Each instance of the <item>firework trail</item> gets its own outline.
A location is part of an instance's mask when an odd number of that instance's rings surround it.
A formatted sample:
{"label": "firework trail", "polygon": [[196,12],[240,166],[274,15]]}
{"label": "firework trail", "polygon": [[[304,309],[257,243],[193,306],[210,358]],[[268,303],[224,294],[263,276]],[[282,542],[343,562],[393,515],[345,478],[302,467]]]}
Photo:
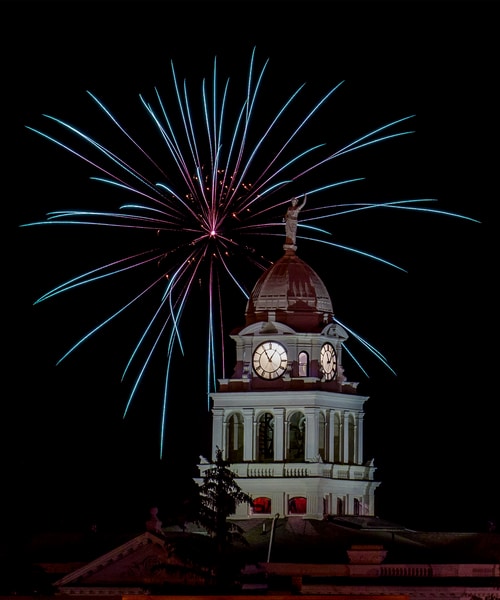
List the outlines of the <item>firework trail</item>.
{"label": "firework trail", "polygon": [[[88,164],[97,173],[92,179],[113,187],[134,199],[115,210],[64,210],[47,213],[45,220],[26,224],[21,226],[68,225],[130,229],[135,234],[151,232],[152,243],[146,250],[129,255],[82,274],[54,288],[39,298],[38,303],[73,289],[120,274],[142,270],[148,273],[146,285],[71,347],[60,359],[59,364],[89,338],[133,305],[156,293],[158,298],[153,311],[124,369],[123,378],[132,371],[133,382],[124,413],[125,418],[155,352],[163,352],[166,357],[162,405],[160,456],[163,452],[172,360],[175,351],[183,351],[181,319],[195,287],[202,283],[207,295],[207,352],[206,383],[207,397],[216,387],[217,351],[224,357],[223,312],[223,289],[227,280],[247,299],[247,288],[240,278],[242,258],[261,271],[272,263],[257,250],[263,237],[278,236],[284,240],[282,214],[291,197],[300,193],[314,199],[301,214],[299,239],[355,253],[395,269],[404,269],[377,256],[335,243],[327,226],[333,218],[350,213],[385,209],[436,213],[474,221],[468,217],[425,207],[432,199],[404,200],[380,203],[331,204],[329,190],[360,180],[352,179],[312,185],[310,176],[335,159],[363,148],[412,133],[404,129],[413,115],[393,121],[375,129],[332,152],[322,143],[297,150],[297,143],[304,129],[342,84],[335,85],[300,118],[295,117],[292,108],[306,85],[301,85],[263,126],[256,114],[260,89],[268,61],[257,71],[254,48],[251,56],[245,90],[239,104],[230,99],[229,80],[219,86],[216,58],[211,81],[203,81],[193,106],[186,81],[180,81],[171,64],[173,91],[166,101],[156,88],[153,103],[139,96],[154,135],[161,145],[161,160],[153,159],[94,93],[89,95],[120,136],[120,149],[118,153],[70,123],[48,115],[43,115],[61,132],[55,137],[32,127],[28,128]],[[384,356],[342,322],[351,335],[390,369]],[[134,166],[128,157],[133,152],[138,159]],[[284,138],[281,130],[293,122]],[[136,167],[139,160],[145,168]]]}

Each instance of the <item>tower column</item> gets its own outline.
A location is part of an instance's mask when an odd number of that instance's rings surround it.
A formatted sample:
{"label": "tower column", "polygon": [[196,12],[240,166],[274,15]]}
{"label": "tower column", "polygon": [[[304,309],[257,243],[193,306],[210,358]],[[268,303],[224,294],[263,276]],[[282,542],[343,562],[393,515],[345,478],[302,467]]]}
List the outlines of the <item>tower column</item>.
{"label": "tower column", "polygon": [[352,460],[353,464],[358,464],[358,425],[357,418],[356,416],[352,425],[352,433],[353,437],[352,442],[352,454],[353,452]]}
{"label": "tower column", "polygon": [[285,425],[284,422],[285,408],[274,408],[274,459],[277,461],[284,461],[284,429]]}
{"label": "tower column", "polygon": [[357,422],[356,445],[356,455],[355,460],[356,464],[362,464],[363,458],[363,446],[364,424],[364,417],[362,413],[358,413],[357,418]]}
{"label": "tower column", "polygon": [[305,461],[315,461],[318,454],[318,442],[317,438],[318,424],[318,416],[317,411],[313,408],[305,407],[304,411],[306,419],[306,430],[305,435],[306,439],[305,454]]}
{"label": "tower column", "polygon": [[328,461],[334,463],[335,461],[335,410],[329,410],[328,417],[328,447],[327,451]]}
{"label": "tower column", "polygon": [[227,458],[224,430],[224,409],[213,408],[212,411],[213,418],[212,435],[212,449],[213,457],[215,457],[216,449],[217,445],[220,448],[224,457]]}
{"label": "tower column", "polygon": [[254,409],[250,408],[243,408],[244,421],[243,444],[243,461],[252,461],[254,457],[254,427],[253,425]]}
{"label": "tower column", "polygon": [[344,463],[349,463],[349,414],[346,410],[343,415],[343,456],[342,458]]}
{"label": "tower column", "polygon": [[342,463],[344,462],[344,423],[342,417],[343,417],[342,413],[339,413],[339,423],[338,440],[339,462]]}

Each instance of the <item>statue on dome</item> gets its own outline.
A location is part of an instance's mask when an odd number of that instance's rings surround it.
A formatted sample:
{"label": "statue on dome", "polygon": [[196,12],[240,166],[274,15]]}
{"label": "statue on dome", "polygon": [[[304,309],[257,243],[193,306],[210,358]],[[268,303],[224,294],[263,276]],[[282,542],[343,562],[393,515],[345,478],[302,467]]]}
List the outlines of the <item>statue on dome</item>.
{"label": "statue on dome", "polygon": [[296,242],[297,225],[298,221],[298,215],[301,209],[305,206],[307,199],[307,195],[304,193],[303,202],[299,205],[297,197],[292,198],[291,203],[287,210],[286,214],[282,221],[285,223],[285,235],[286,233],[285,247],[294,247]]}

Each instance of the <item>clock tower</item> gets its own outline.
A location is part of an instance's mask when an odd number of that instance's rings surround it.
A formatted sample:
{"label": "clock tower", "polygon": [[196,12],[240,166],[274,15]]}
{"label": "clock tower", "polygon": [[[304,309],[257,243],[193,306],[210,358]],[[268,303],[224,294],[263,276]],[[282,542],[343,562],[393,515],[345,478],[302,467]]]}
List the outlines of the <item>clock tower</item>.
{"label": "clock tower", "polygon": [[[236,364],[231,378],[219,380],[218,391],[212,394],[212,457],[218,446],[235,474],[239,487],[253,498],[254,507],[241,503],[232,518],[241,519],[275,515],[322,519],[333,515],[374,516],[374,492],[380,483],[374,481],[375,467],[363,457],[363,407],[368,398],[357,394],[357,384],[347,381],[342,368],[342,349],[348,336],[344,328],[336,323],[329,293],[317,273],[296,255],[296,246],[287,239],[284,255],[259,278],[249,298],[245,313],[245,325],[230,334],[236,345]],[[210,464],[202,462],[199,466],[201,478]]]}

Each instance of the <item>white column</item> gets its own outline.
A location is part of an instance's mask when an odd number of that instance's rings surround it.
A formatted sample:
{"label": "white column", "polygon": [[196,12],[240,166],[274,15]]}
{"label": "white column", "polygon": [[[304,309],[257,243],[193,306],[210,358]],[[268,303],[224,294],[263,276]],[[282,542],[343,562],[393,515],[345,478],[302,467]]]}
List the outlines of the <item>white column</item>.
{"label": "white column", "polygon": [[315,461],[318,454],[318,443],[317,439],[318,423],[317,413],[315,409],[306,407],[304,411],[306,419],[305,444],[305,461]]}
{"label": "white column", "polygon": [[274,408],[274,461],[283,461],[284,457],[284,422],[285,408]]}
{"label": "white column", "polygon": [[353,423],[353,464],[359,464],[358,461],[358,428],[357,415]]}
{"label": "white column", "polygon": [[227,458],[225,447],[224,424],[224,409],[214,408],[212,411],[213,418],[212,435],[212,458],[215,458],[216,454],[216,449],[217,445],[222,451],[223,458]]}
{"label": "white column", "polygon": [[333,463],[335,459],[335,440],[334,436],[335,432],[335,412],[332,408],[330,411],[329,409],[328,428],[328,461]]}
{"label": "white column", "polygon": [[338,443],[339,453],[339,462],[342,463],[344,462],[344,426],[343,417],[342,413],[339,413],[338,417],[339,421]]}
{"label": "white column", "polygon": [[243,458],[244,461],[250,461],[254,459],[254,442],[255,438],[254,433],[254,427],[253,423],[254,409],[250,408],[243,408],[244,421],[244,425]]}
{"label": "white column", "polygon": [[357,442],[356,447],[357,449],[356,464],[362,464],[363,460],[363,447],[364,425],[364,413],[358,413],[357,418]]}
{"label": "white column", "polygon": [[343,456],[342,458],[344,463],[349,463],[349,413],[345,410],[343,417]]}

